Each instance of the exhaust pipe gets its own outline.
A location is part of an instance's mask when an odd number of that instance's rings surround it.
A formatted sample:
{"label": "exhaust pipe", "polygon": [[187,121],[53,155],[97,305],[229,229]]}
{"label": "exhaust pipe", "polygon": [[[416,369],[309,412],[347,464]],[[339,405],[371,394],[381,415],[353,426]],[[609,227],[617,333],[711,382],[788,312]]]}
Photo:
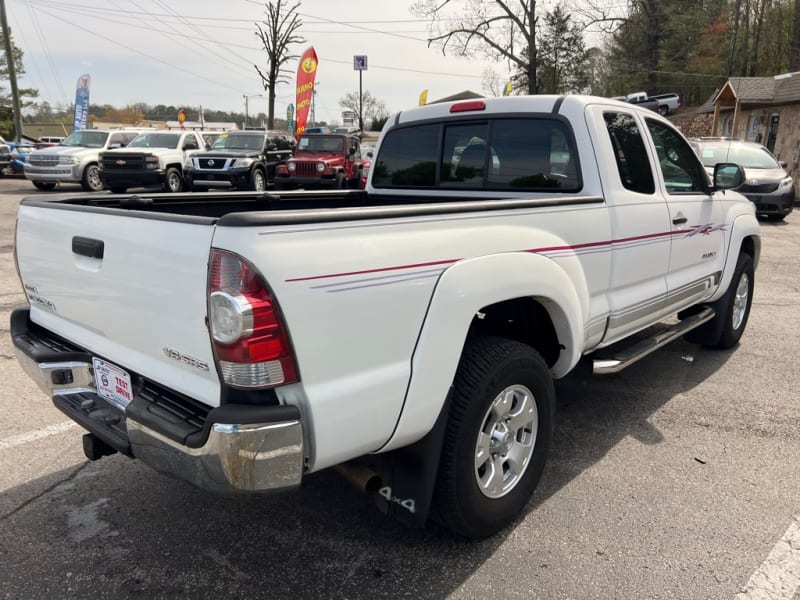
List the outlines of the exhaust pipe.
{"label": "exhaust pipe", "polygon": [[382,481],[379,475],[367,467],[353,463],[341,463],[332,468],[358,489],[368,495],[376,495],[382,486]]}

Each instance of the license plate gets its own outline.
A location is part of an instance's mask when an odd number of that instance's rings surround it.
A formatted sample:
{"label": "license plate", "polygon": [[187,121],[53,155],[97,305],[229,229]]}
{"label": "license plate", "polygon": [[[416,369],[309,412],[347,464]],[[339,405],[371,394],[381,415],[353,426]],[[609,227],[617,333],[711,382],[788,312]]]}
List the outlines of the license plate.
{"label": "license plate", "polygon": [[119,367],[102,359],[97,358],[93,358],[93,364],[98,395],[123,411],[132,399],[132,392],[131,377],[126,371]]}

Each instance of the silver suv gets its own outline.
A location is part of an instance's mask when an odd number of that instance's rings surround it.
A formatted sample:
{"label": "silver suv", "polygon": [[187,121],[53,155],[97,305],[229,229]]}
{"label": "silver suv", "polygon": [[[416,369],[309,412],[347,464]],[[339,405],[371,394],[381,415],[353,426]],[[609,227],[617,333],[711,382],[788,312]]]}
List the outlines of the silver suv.
{"label": "silver suv", "polygon": [[708,174],[713,177],[714,164],[725,162],[737,163],[743,167],[745,172],[745,181],[737,190],[755,204],[757,214],[772,220],[782,220],[792,211],[795,197],[795,189],[792,177],[785,170],[786,163],[778,160],[768,149],[759,143],[723,138],[694,138],[689,141],[701,160]]}
{"label": "silver suv", "polygon": [[24,174],[38,190],[53,190],[58,183],[66,182],[80,183],[85,191],[101,191],[103,187],[98,159],[100,152],[113,148],[124,147],[143,130],[139,129],[96,129],[89,129],[73,132],[57,146],[43,148],[30,153],[24,165]]}

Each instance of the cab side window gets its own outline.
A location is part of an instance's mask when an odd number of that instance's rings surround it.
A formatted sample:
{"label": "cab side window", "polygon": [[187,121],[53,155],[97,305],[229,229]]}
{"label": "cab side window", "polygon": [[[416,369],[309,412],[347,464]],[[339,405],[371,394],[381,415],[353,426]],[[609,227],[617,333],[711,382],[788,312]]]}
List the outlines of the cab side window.
{"label": "cab side window", "polygon": [[123,134],[117,133],[112,133],[109,138],[108,146],[109,148],[118,147],[122,147],[126,146],[130,139],[125,139]]}
{"label": "cab side window", "polygon": [[416,188],[432,188],[436,185],[437,152],[439,145],[439,126],[434,124],[409,127],[395,130],[385,139],[377,162],[373,165],[372,180],[375,187],[399,188],[407,187]]}
{"label": "cab side window", "polygon": [[622,185],[627,189],[642,194],[653,194],[655,190],[654,179],[643,140],[635,120],[631,114],[612,112],[604,112],[604,118],[612,145]]}
{"label": "cab side window", "polygon": [[660,167],[667,192],[671,194],[706,192],[706,175],[695,153],[684,139],[675,131],[663,123],[647,119],[647,125],[655,145]]}

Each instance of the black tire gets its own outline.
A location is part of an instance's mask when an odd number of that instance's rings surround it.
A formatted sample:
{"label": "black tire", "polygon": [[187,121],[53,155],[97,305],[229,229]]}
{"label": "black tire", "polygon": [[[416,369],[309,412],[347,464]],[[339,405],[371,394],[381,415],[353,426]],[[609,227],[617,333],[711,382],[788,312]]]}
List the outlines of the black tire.
{"label": "black tire", "polygon": [[664,105],[660,105],[658,108],[657,112],[661,115],[666,117],[669,113],[669,107]]}
{"label": "black tire", "polygon": [[347,185],[347,181],[344,173],[340,172],[336,174],[335,189],[346,189]]}
{"label": "black tire", "polygon": [[752,303],[754,284],[754,268],[752,258],[747,254],[741,253],[738,258],[736,268],[728,289],[724,295],[710,305],[716,311],[716,316],[711,320],[687,335],[688,340],[710,348],[729,349],[738,343],[746,327]]}
{"label": "black tire", "polygon": [[264,172],[261,168],[255,168],[251,174],[250,183],[250,190],[257,191],[261,192],[266,191],[267,185],[267,181],[266,176]]}
{"label": "black tire", "polygon": [[184,185],[183,176],[179,168],[174,167],[168,167],[164,175],[164,190],[171,193],[177,193],[183,191]]}
{"label": "black tire", "polygon": [[101,173],[99,166],[93,162],[85,167],[81,182],[81,186],[84,191],[102,191],[104,186],[100,173]]}
{"label": "black tire", "polygon": [[113,186],[110,188],[112,193],[118,194],[122,194],[126,192],[127,191],[127,187],[119,186]]}
{"label": "black tire", "polygon": [[[552,438],[555,407],[555,394],[550,372],[542,357],[531,347],[508,339],[492,337],[479,337],[467,343],[456,373],[449,416],[433,500],[433,518],[458,535],[475,539],[490,536],[509,524],[521,513],[540,479]],[[519,473],[513,473],[512,461],[502,462],[516,449],[528,457]],[[515,429],[520,421],[510,417],[518,415],[525,419],[532,418],[530,423]],[[477,445],[481,438],[488,454]],[[508,411],[499,417],[497,408]],[[503,475],[498,479],[491,476],[502,471]],[[491,485],[502,484],[502,490]]]}
{"label": "black tire", "polygon": [[50,182],[36,181],[32,181],[33,185],[39,190],[48,191],[55,189],[57,183]]}

